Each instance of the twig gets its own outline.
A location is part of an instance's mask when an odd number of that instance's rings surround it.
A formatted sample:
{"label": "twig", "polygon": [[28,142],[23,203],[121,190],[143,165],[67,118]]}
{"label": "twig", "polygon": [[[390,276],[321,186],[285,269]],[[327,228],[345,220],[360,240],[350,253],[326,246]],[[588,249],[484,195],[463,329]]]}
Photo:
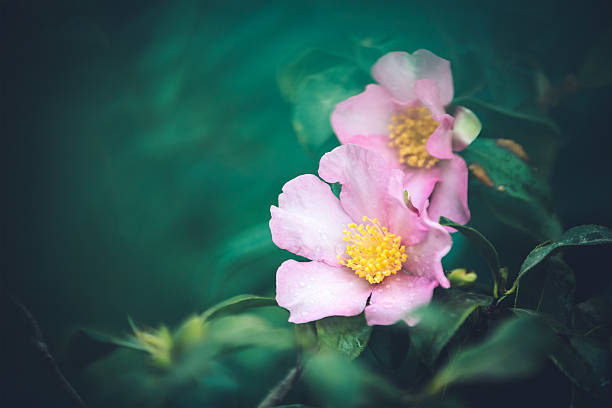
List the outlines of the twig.
{"label": "twig", "polygon": [[49,351],[48,347],[43,338],[41,330],[37,322],[26,306],[13,296],[5,292],[5,296],[16,305],[29,325],[31,334],[30,341],[33,346],[42,356],[42,357],[47,363],[58,380],[61,387],[75,404],[79,407],[85,408],[86,406],[81,397],[62,373],[57,363]]}
{"label": "twig", "polygon": [[256,408],[269,408],[280,404],[300,378],[303,370],[300,354],[298,354],[296,366],[290,369],[287,374],[268,394]]}

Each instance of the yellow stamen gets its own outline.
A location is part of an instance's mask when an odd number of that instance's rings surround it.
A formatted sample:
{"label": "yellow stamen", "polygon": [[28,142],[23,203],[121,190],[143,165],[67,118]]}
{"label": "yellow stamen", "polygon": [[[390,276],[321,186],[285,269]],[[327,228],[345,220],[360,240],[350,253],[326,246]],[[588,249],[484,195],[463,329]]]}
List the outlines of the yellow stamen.
{"label": "yellow stamen", "polygon": [[438,122],[434,120],[427,108],[422,106],[418,106],[407,108],[402,112],[392,117],[389,127],[389,146],[394,148],[397,152],[400,163],[419,168],[430,168],[440,160],[432,156],[427,152],[426,147],[427,140],[431,136],[438,126]]}
{"label": "yellow stamen", "polygon": [[338,255],[339,263],[353,270],[359,277],[363,277],[371,283],[379,283],[386,277],[397,273],[406,259],[405,246],[401,245],[401,237],[389,232],[386,227],[381,227],[376,218],[372,219],[364,216],[363,220],[365,224],[350,224],[344,232],[347,245],[345,256]]}

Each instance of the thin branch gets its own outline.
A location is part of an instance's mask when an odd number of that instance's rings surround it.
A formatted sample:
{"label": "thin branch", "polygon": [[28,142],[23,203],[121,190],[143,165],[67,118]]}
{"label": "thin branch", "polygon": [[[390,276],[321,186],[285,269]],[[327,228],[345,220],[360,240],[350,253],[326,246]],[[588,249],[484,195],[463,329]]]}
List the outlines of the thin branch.
{"label": "thin branch", "polygon": [[303,369],[300,355],[298,354],[296,366],[290,369],[287,374],[268,394],[256,408],[269,408],[281,404],[284,399],[298,381],[300,379]]}
{"label": "thin branch", "polygon": [[85,408],[86,406],[81,397],[63,374],[54,358],[50,353],[47,345],[43,338],[41,330],[37,322],[26,306],[13,296],[7,293],[5,293],[8,299],[16,305],[30,327],[31,334],[30,341],[32,345],[42,356],[47,363],[58,380],[61,387],[75,404],[80,407]]}

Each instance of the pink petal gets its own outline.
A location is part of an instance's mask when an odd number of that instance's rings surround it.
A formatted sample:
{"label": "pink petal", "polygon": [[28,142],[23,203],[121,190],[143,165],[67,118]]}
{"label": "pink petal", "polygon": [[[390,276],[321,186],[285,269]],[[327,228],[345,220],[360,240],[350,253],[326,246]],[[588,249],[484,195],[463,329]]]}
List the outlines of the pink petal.
{"label": "pink petal", "polygon": [[283,185],[283,192],[279,197],[279,207],[271,206],[271,214],[270,227],[273,241],[277,246],[309,259],[326,262],[331,265],[338,265],[337,254],[343,253],[346,246],[342,240],[343,236],[343,231],[352,220],[343,210],[338,200],[331,191],[330,187],[314,175],[306,174],[295,178]]}
{"label": "pink petal", "polygon": [[404,189],[408,191],[411,203],[420,212],[422,212],[426,205],[436,183],[442,179],[442,175],[438,165],[429,169],[421,168],[423,169],[407,167],[404,171],[403,184]]}
{"label": "pink petal", "polygon": [[346,213],[350,215],[353,220],[360,222],[363,216],[378,218],[383,225],[387,225],[387,217],[385,204],[389,173],[389,168],[382,156],[371,150],[352,144],[347,144],[338,147],[324,155],[320,160],[319,175],[329,183],[338,182],[342,184],[342,189],[340,195],[340,201]]}
{"label": "pink petal", "polygon": [[465,149],[468,145],[472,143],[479,134],[482,128],[482,124],[476,115],[469,109],[459,106],[455,112],[455,117],[453,129],[453,150],[458,151]]}
{"label": "pink petal", "polygon": [[392,168],[404,168],[404,166],[399,162],[398,155],[395,149],[389,147],[389,137],[387,133],[383,135],[367,135],[369,136],[359,135],[355,136],[349,140],[349,143],[364,147],[374,151],[382,156],[387,163]]}
{"label": "pink petal", "polygon": [[415,82],[421,79],[430,79],[436,82],[440,95],[440,103],[444,106],[450,103],[453,97],[453,86],[450,62],[437,56],[429,51],[420,49],[416,51],[411,55],[405,52],[391,52],[380,58],[372,68],[372,76],[391,93],[394,98],[402,103],[409,102],[417,97],[414,89]]}
{"label": "pink petal", "polygon": [[400,170],[396,169],[391,172],[387,201],[388,227],[391,232],[402,237],[402,244],[407,245],[413,245],[420,242],[425,238],[428,228],[422,220],[417,209],[406,206],[404,199],[404,173]]}
{"label": "pink petal", "polygon": [[440,124],[429,138],[426,146],[428,153],[435,157],[442,159],[446,159],[451,158],[453,154],[452,149],[452,131],[454,120],[450,115],[446,114],[440,100],[438,87],[435,81],[428,79],[422,79],[415,82],[415,90],[419,100],[429,109],[433,117]]}
{"label": "pink petal", "polygon": [[432,117],[438,122],[445,114],[444,106],[441,104],[438,85],[434,80],[428,79],[422,79],[416,81],[414,86],[416,95],[420,102],[432,112]]}
{"label": "pink petal", "polygon": [[361,279],[351,271],[340,266],[335,267],[319,262],[298,262],[294,260],[286,260],[278,269],[276,279],[276,300],[281,307],[289,310],[290,314],[289,321],[295,323],[303,323],[316,320],[330,316],[352,316],[361,313],[372,290],[371,286],[365,279]]}
{"label": "pink petal", "polygon": [[450,287],[450,283],[446,277],[442,267],[441,260],[448,252],[452,245],[452,239],[446,229],[430,219],[426,210],[421,214],[424,223],[429,227],[426,237],[423,241],[415,245],[407,246],[406,251],[407,259],[404,264],[404,269],[411,275],[421,276],[439,282],[442,287],[446,288]]}
{"label": "pink petal", "polygon": [[414,91],[414,82],[418,79],[413,56],[405,52],[391,52],[386,54],[379,59],[372,68],[371,72],[376,81],[384,87],[394,98],[400,102],[408,102],[416,98]]}
{"label": "pink petal", "polygon": [[413,55],[417,61],[417,79],[431,79],[436,82],[440,92],[440,101],[443,106],[447,105],[452,101],[454,92],[453,85],[452,75],[449,61],[440,57],[427,50],[421,49],[414,52]]}
{"label": "pink petal", "polygon": [[365,91],[342,102],[337,104],[331,116],[331,121],[332,127],[338,138],[342,144],[348,143],[349,139],[356,135],[388,134],[388,127],[395,108],[390,95],[384,88],[378,85],[372,84],[366,87]]}
{"label": "pink petal", "polygon": [[452,144],[452,132],[453,120],[450,115],[445,114],[439,120],[440,124],[429,138],[426,145],[426,149],[429,154],[440,159],[449,159],[453,157]]}
{"label": "pink petal", "polygon": [[459,155],[453,155],[452,160],[444,160],[439,163],[439,167],[442,175],[442,180],[436,185],[430,201],[431,201],[428,211],[433,220],[438,220],[441,215],[463,225],[468,222],[470,218],[470,213],[467,199],[468,177],[468,170],[465,162]]}
{"label": "pink petal", "polygon": [[413,326],[418,322],[418,318],[412,313],[417,309],[429,303],[432,297],[434,288],[438,285],[437,281],[422,277],[412,276],[402,273],[385,278],[382,282],[374,287],[370,300],[370,304],[365,308],[365,313],[366,319],[369,325],[389,325],[403,319],[410,325]]}

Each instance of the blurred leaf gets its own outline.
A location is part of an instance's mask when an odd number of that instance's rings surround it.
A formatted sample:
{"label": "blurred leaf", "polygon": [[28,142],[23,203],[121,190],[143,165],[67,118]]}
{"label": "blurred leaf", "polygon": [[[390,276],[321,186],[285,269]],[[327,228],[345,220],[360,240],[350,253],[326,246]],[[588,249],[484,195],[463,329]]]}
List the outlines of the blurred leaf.
{"label": "blurred leaf", "polygon": [[290,102],[295,103],[298,92],[301,89],[308,77],[315,75],[330,68],[338,65],[347,64],[348,60],[340,56],[318,49],[310,49],[301,54],[299,57],[279,70],[277,74],[277,79],[282,95]]}
{"label": "blurred leaf", "polygon": [[365,72],[369,72],[378,59],[388,52],[403,48],[398,43],[397,39],[393,39],[385,36],[378,37],[356,38],[354,40],[354,52],[357,63]]}
{"label": "blurred leaf", "polygon": [[368,348],[372,353],[378,362],[386,368],[390,368],[396,371],[403,364],[407,357],[410,346],[410,336],[404,324],[400,324],[384,326],[374,326],[371,336],[368,343]]}
{"label": "blurred leaf", "polygon": [[561,337],[558,341],[556,347],[548,354],[551,360],[575,385],[592,394],[601,400],[610,399],[610,375],[609,368],[610,357],[605,342],[600,342],[572,332],[568,327],[548,316],[530,310],[520,309],[512,309],[517,316],[530,316],[547,325]]}
{"label": "blurred leaf", "polygon": [[226,300],[219,303],[206,310],[201,316],[205,321],[214,319],[220,316],[240,312],[250,308],[268,306],[276,306],[277,304],[274,298],[246,294],[244,295],[239,295]]}
{"label": "blurred leaf", "polygon": [[346,65],[339,65],[317,74],[309,76],[304,82],[302,87],[297,92],[292,118],[293,127],[300,143],[308,151],[316,150],[332,136],[332,130],[330,120],[330,116],[336,104],[363,91],[365,85],[368,81],[367,75],[356,66]]}
{"label": "blurred leaf", "polygon": [[175,347],[172,335],[166,326],[162,325],[157,329],[150,329],[144,330],[134,329],[134,335],[136,339],[146,350],[150,355],[151,361],[160,368],[168,368],[173,363]]}
{"label": "blurred leaf", "polygon": [[570,229],[563,233],[559,238],[554,241],[549,241],[539,245],[526,257],[522,264],[518,275],[513,286],[507,293],[512,293],[518,286],[520,279],[548,256],[558,250],[566,247],[587,246],[593,245],[612,244],[612,229],[604,226],[594,225],[581,225]]}
{"label": "blurred leaf", "polygon": [[498,145],[496,140],[480,138],[474,141],[464,152],[463,156],[470,165],[470,169],[481,169],[485,175],[478,177],[482,181],[486,176],[486,183],[479,185],[478,192],[496,214],[501,221],[513,227],[532,235],[537,239],[550,239],[559,236],[562,230],[559,221],[551,209],[551,195],[550,188],[547,182],[533,171],[523,160],[511,151]]}
{"label": "blurred leaf", "polygon": [[531,309],[552,316],[560,322],[566,325],[569,325],[572,310],[574,303],[575,284],[576,284],[573,270],[561,259],[557,257],[553,257],[539,266],[540,273],[531,274],[521,280],[517,293],[515,303],[515,307]]}
{"label": "blurred leaf", "polygon": [[474,244],[487,263],[491,272],[495,286],[494,289],[494,295],[497,296],[497,289],[502,280],[501,281],[500,270],[501,268],[498,254],[496,249],[493,244],[478,231],[474,228],[458,224],[444,217],[440,217],[440,225],[447,226],[454,228],[460,232]]}
{"label": "blurred leaf", "polygon": [[372,331],[372,327],[367,325],[364,315],[360,315],[348,317],[340,316],[335,316],[322,319],[316,322],[317,335],[321,349],[329,349],[340,353],[352,360],[360,355],[367,345]]}
{"label": "blurred leaf", "polygon": [[451,288],[438,294],[428,306],[422,309],[422,316],[420,322],[415,326],[410,328],[411,342],[425,364],[432,368],[440,353],[465,321],[478,307],[484,307],[491,304],[492,298],[488,296],[473,293]]}
{"label": "blurred leaf", "polygon": [[535,319],[523,318],[515,318],[504,323],[486,340],[481,344],[462,350],[451,359],[448,364],[439,371],[430,384],[428,392],[435,393],[452,384],[487,381],[503,381],[525,377],[537,370],[553,347],[555,339],[554,334],[545,326]]}
{"label": "blurred leaf", "polygon": [[307,322],[309,323],[294,324],[294,334],[296,341],[302,348],[307,349],[314,349],[317,345],[317,340],[316,327],[314,322]]}
{"label": "blurred leaf", "polygon": [[355,361],[351,362],[342,356],[334,353],[320,353],[310,358],[305,367],[304,376],[307,384],[312,391],[312,395],[324,406],[333,407],[347,407],[370,406],[366,403],[375,403],[378,407],[385,401],[396,400],[401,396],[401,392],[381,376],[375,375],[372,371]]}
{"label": "blurred leaf", "polygon": [[94,330],[80,328],[71,337],[68,348],[68,358],[72,365],[77,368],[82,368],[112,352],[118,347],[147,352],[147,349],[133,337],[129,337],[121,338]]}
{"label": "blurred leaf", "polygon": [[218,345],[221,349],[232,351],[236,348],[253,347],[262,347],[278,349],[283,349],[293,346],[294,342],[292,330],[288,328],[277,328],[272,326],[264,319],[253,314],[241,314],[237,315],[225,316],[214,320],[211,324],[209,331],[208,341]]}
{"label": "blurred leaf", "polygon": [[256,258],[274,251],[278,248],[272,243],[268,221],[246,229],[224,242],[217,250],[215,256],[217,260],[215,266],[215,273],[211,275],[208,291],[211,297],[218,295],[220,288],[225,280],[230,278],[234,278],[235,274],[239,272],[238,266],[240,262],[247,262],[251,263]]}
{"label": "blurred leaf", "polygon": [[198,315],[194,315],[184,320],[184,322],[173,332],[173,341],[177,350],[181,352],[190,348],[202,342],[207,334],[208,328],[205,319]]}

